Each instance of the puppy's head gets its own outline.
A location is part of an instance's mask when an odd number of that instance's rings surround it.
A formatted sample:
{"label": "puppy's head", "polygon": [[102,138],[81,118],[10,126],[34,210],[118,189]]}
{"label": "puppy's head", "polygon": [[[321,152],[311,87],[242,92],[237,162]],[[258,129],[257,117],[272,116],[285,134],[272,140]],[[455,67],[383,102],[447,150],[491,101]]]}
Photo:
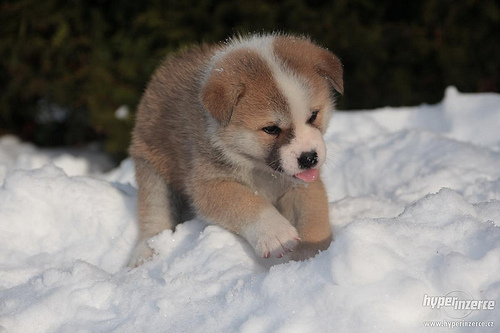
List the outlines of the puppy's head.
{"label": "puppy's head", "polygon": [[312,181],[318,177],[318,169],[325,160],[326,150],[323,137],[330,115],[334,107],[334,90],[343,94],[342,66],[338,58],[328,51],[317,46],[307,39],[280,35],[270,35],[236,40],[215,55],[202,87],[200,99],[207,112],[213,117],[217,125],[217,135],[226,148],[232,155],[248,159],[290,176],[294,176],[305,181]]}

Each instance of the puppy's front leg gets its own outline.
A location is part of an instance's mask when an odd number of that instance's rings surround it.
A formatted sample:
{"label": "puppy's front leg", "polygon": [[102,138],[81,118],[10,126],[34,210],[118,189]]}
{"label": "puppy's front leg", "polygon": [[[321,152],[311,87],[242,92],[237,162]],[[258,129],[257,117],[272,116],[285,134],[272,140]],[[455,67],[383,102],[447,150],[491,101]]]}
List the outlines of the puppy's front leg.
{"label": "puppy's front leg", "polygon": [[237,182],[212,180],[196,184],[193,195],[196,208],[199,214],[211,222],[222,226],[244,237],[253,247],[258,255],[264,257],[274,256],[281,257],[287,252],[291,252],[298,242],[298,234],[296,228],[292,226],[288,220],[279,213],[277,209],[262,197],[256,194],[249,188]]}
{"label": "puppy's front leg", "polygon": [[281,213],[291,221],[297,227],[301,241],[299,245],[291,256],[292,260],[304,260],[313,257],[320,251],[326,250],[330,246],[332,239],[332,234],[331,227],[329,222],[328,203],[326,192],[321,179],[317,180],[304,186],[297,187],[289,191],[281,197],[278,203],[278,207]]}

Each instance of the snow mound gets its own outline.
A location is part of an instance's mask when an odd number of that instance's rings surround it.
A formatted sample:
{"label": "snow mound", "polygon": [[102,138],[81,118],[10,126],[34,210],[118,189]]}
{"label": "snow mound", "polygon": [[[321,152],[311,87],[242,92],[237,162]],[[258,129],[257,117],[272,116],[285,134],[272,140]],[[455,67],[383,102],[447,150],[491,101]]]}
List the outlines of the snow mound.
{"label": "snow mound", "polygon": [[[207,226],[202,220],[192,220],[179,225],[175,232],[167,230],[152,238],[150,244],[158,254],[153,260],[135,269],[124,268],[137,236],[135,198],[136,194],[132,160],[125,160],[120,167],[108,173],[74,176],[51,164],[40,168],[22,166],[16,156],[24,155],[28,161],[42,153],[34,147],[12,142],[13,138],[0,139],[0,165],[5,179],[0,194],[0,332],[383,332],[438,332],[451,330],[425,327],[430,323],[464,321],[500,325],[500,130],[500,94],[462,94],[449,87],[443,102],[438,105],[339,113],[333,116],[327,139],[330,155],[322,174],[330,199],[331,223],[336,238],[329,249],[309,261],[284,263],[257,258],[249,245],[239,237],[217,226]],[[474,310],[463,317],[450,315],[450,309],[433,309],[423,303],[425,295],[444,296],[453,291],[461,291],[474,299],[496,301],[494,310]],[[495,327],[483,328],[460,327],[453,331],[493,331]]]}
{"label": "snow mound", "polygon": [[10,135],[0,137],[0,184],[2,183],[8,170],[19,169],[29,170],[39,168],[47,164],[53,164],[63,169],[70,176],[80,175],[99,174],[111,168],[113,164],[110,159],[106,155],[97,152],[95,148],[91,146],[86,149],[74,149],[70,151],[58,149],[37,149],[34,145],[26,143],[22,143],[18,138]]}
{"label": "snow mound", "polygon": [[19,278],[29,279],[36,270],[50,268],[56,262],[72,262],[77,259],[87,261],[106,270],[114,272],[123,267],[127,261],[130,244],[134,242],[137,232],[135,220],[136,203],[135,197],[127,195],[106,182],[86,177],[69,177],[59,168],[53,165],[48,165],[36,170],[16,170],[9,175],[0,191],[0,237],[2,245],[2,267],[8,268],[8,272],[3,272],[0,286],[14,285],[20,282]]}

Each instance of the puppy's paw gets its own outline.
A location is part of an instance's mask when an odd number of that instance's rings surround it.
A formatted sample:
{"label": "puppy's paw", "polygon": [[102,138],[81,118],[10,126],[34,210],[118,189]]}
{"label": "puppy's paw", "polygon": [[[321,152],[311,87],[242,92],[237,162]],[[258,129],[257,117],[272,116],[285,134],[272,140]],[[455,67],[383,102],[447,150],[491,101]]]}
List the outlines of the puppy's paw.
{"label": "puppy's paw", "polygon": [[271,256],[280,258],[288,252],[292,252],[297,245],[299,240],[299,236],[297,231],[276,209],[270,209],[263,212],[259,220],[246,226],[241,235],[252,245],[258,255],[267,258]]}
{"label": "puppy's paw", "polygon": [[322,251],[326,251],[329,247],[332,241],[332,237],[330,236],[323,240],[318,242],[312,242],[304,241],[299,244],[296,248],[294,252],[290,255],[290,259],[296,261],[303,261],[314,257]]}
{"label": "puppy's paw", "polygon": [[133,251],[132,256],[128,264],[128,267],[134,268],[139,266],[145,262],[149,260],[150,260],[153,255],[153,250],[149,247],[147,243],[148,239],[144,239],[146,240],[140,240],[137,244]]}

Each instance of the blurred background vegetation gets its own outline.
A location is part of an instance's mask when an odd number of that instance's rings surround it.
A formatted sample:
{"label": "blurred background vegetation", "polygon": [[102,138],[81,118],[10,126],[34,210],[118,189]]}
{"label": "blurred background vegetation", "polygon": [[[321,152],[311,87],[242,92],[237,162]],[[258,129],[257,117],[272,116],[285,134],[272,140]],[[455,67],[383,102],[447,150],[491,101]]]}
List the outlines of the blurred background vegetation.
{"label": "blurred background vegetation", "polygon": [[282,31],[308,35],[337,54],[345,64],[345,94],[339,106],[344,110],[440,102],[446,85],[455,85],[462,92],[498,91],[500,72],[500,4],[494,0],[464,0],[394,1],[347,0],[333,1],[305,0],[241,0],[237,1],[193,0],[140,1],[120,0],[20,0],[0,2],[0,134],[11,133],[42,146],[67,145],[76,146],[97,140],[105,144],[105,149],[119,159],[125,156],[133,123],[134,110],[152,72],[165,55],[187,45],[202,42],[218,42],[237,32]]}

